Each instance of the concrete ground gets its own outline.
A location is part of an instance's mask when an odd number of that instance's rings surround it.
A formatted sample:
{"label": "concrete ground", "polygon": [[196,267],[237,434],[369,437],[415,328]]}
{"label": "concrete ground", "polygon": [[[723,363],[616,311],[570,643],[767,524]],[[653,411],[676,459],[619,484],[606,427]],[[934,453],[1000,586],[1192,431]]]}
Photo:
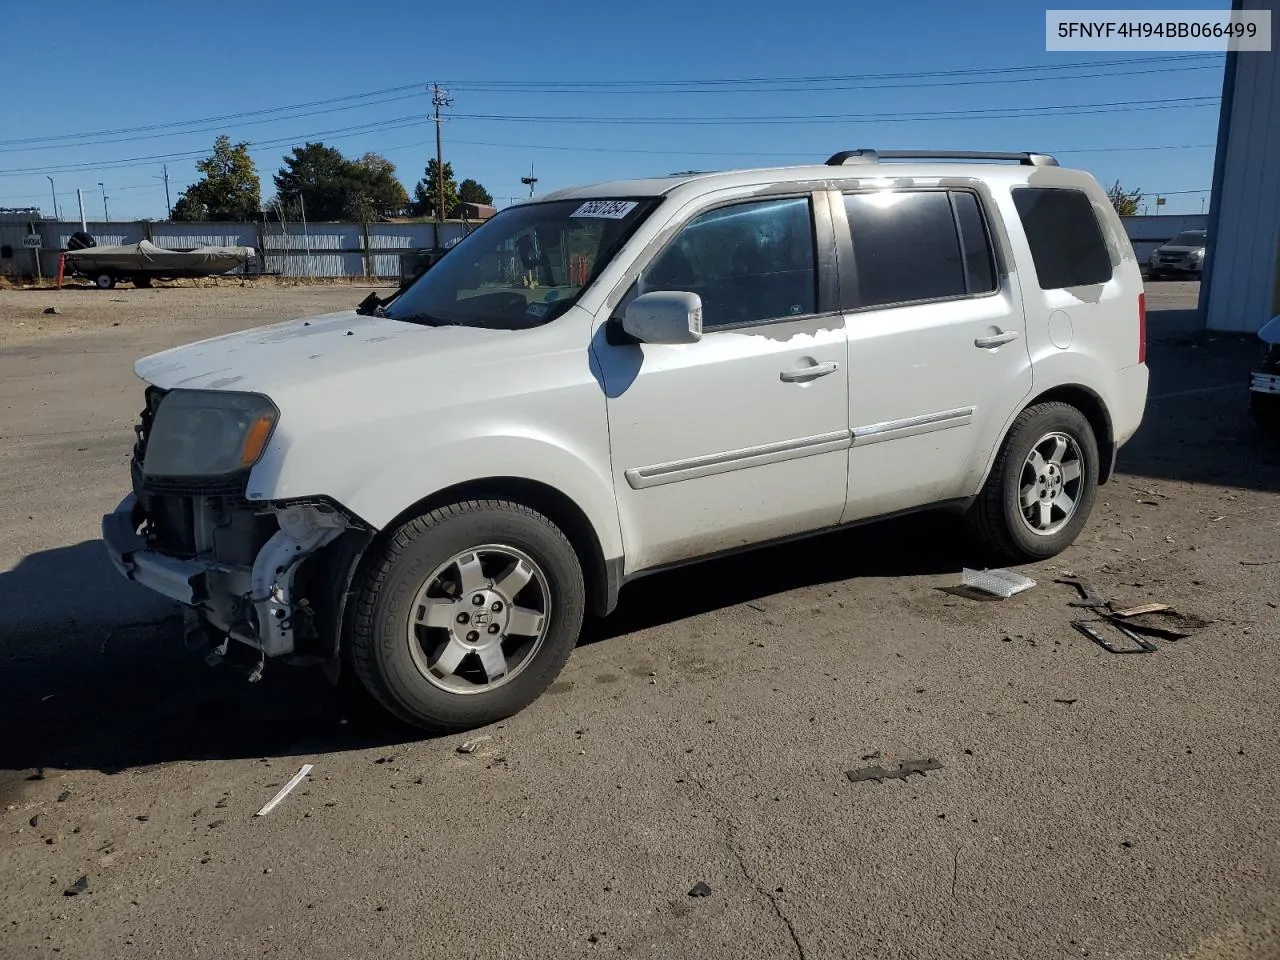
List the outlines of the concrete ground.
{"label": "concrete ground", "polygon": [[[1152,390],[1146,419],[1078,544],[1057,560],[1026,569],[1039,586],[1008,601],[981,602],[948,592],[972,557],[952,520],[919,516],[661,575],[628,587],[616,617],[594,625],[552,691],[464,756],[461,737],[421,739],[401,728],[353,720],[319,675],[270,664],[260,684],[205,666],[183,648],[169,607],[115,576],[97,539],[97,520],[126,491],[130,431],[142,398],[130,366],[136,356],[203,335],[355,303],[364,289],[335,286],[0,293],[0,758],[0,957],[361,957],[365,956],[747,958],[1113,957],[1194,960],[1280,957],[1280,780],[1276,750],[1280,703],[1280,448],[1246,417],[1246,374],[1260,352],[1251,342],[1187,333],[1194,284],[1150,284]],[[1070,569],[1122,604],[1164,601],[1213,625],[1146,656],[1111,656],[1071,629],[1073,591],[1052,581]],[[929,757],[942,768],[899,782],[849,782],[845,770]],[[311,776],[266,818],[252,815],[306,762]]]}

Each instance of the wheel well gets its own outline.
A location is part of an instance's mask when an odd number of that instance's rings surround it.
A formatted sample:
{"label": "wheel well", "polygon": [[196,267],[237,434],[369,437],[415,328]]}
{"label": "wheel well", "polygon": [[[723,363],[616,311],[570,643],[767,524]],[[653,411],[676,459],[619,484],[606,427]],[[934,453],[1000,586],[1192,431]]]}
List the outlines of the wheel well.
{"label": "wheel well", "polygon": [[1110,416],[1104,403],[1095,393],[1079,385],[1068,385],[1054,388],[1039,395],[1027,406],[1054,401],[1068,404],[1079,410],[1090,423],[1098,443],[1100,462],[1099,483],[1104,485],[1110,478],[1114,467],[1115,457],[1114,437]]}
{"label": "wheel well", "polygon": [[560,491],[546,484],[518,477],[495,477],[464,482],[438,491],[405,510],[383,529],[390,532],[409,519],[447,504],[470,499],[502,499],[520,503],[540,513],[561,529],[574,548],[582,565],[589,611],[602,616],[611,611],[616,599],[617,583],[610,584],[609,570],[599,540],[587,515],[573,500]]}

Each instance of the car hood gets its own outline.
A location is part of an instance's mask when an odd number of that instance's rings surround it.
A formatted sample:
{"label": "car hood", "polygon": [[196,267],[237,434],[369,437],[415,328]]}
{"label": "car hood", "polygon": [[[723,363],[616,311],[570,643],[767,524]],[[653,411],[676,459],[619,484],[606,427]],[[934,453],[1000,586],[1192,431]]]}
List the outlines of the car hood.
{"label": "car hood", "polygon": [[406,362],[417,366],[420,373],[423,357],[455,356],[459,351],[472,350],[511,338],[513,333],[473,327],[436,327],[345,312],[302,318],[221,336],[171,349],[143,358],[134,365],[139,378],[164,389],[176,388],[257,392],[272,396],[299,383],[315,384],[324,379],[358,374],[376,368],[385,372]]}

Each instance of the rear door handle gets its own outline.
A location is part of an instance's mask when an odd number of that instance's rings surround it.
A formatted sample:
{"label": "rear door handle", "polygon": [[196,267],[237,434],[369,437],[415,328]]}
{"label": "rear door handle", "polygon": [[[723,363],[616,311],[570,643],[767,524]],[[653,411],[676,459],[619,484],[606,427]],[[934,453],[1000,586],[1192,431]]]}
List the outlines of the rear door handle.
{"label": "rear door handle", "polygon": [[993,348],[1010,342],[1016,339],[1019,334],[1015,331],[1005,331],[996,334],[975,338],[974,345],[979,348]]}
{"label": "rear door handle", "polygon": [[779,377],[784,382],[797,382],[804,383],[838,371],[839,363],[835,361],[830,361],[795,367],[780,372]]}

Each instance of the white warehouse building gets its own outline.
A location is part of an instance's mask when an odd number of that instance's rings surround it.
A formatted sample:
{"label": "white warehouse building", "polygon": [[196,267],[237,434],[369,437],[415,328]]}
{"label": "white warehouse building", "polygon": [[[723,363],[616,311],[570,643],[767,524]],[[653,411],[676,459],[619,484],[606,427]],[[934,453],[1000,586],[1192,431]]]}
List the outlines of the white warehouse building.
{"label": "white warehouse building", "polygon": [[1280,313],[1280,52],[1275,48],[1280,40],[1280,0],[1233,0],[1233,9],[1268,10],[1272,16],[1272,52],[1228,53],[1226,61],[1204,274],[1199,301],[1202,321],[1211,330],[1253,334],[1270,318]]}

